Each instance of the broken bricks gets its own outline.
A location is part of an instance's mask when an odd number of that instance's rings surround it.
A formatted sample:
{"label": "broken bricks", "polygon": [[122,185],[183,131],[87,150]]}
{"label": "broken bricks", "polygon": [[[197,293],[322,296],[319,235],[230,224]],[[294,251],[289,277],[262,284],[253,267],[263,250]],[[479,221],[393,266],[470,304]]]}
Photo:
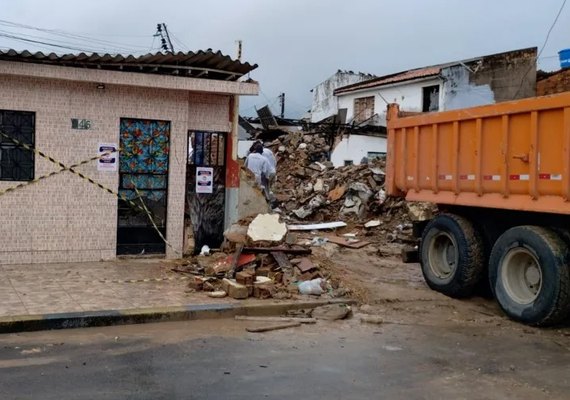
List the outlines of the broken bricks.
{"label": "broken bricks", "polygon": [[247,299],[249,296],[249,294],[247,286],[237,283],[234,279],[230,279],[224,278],[222,281],[222,286],[224,291],[231,297],[235,299]]}
{"label": "broken bricks", "polygon": [[253,285],[255,280],[255,275],[254,275],[247,271],[241,271],[236,273],[236,277],[235,278],[237,283],[244,285]]}

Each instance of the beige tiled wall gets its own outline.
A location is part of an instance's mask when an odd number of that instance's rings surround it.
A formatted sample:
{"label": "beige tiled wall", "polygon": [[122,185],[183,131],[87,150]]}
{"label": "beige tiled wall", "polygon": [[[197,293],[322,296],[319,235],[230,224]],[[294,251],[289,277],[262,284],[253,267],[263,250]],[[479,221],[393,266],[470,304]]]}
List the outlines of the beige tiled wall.
{"label": "beige tiled wall", "polygon": [[[177,249],[182,249],[187,135],[187,129],[230,130],[228,111],[229,97],[224,95],[195,94],[180,90],[167,90],[108,85],[103,90],[97,89],[95,84],[0,75],[0,109],[31,111],[36,112],[36,148],[68,165],[73,164],[97,155],[97,143],[102,142],[119,143],[119,123],[121,117],[166,120],[171,122],[171,149],[169,179],[167,239]],[[32,185],[0,196],[0,264],[90,261],[114,258],[116,253],[117,210],[117,198],[73,174],[65,172]],[[116,191],[118,187],[118,172],[97,172],[96,162],[77,168],[87,176]],[[35,177],[50,173],[60,167],[36,156]],[[88,119],[92,121],[92,129],[83,131],[71,129],[71,118]],[[0,191],[18,183],[0,181]],[[169,248],[166,256],[173,257],[178,255]]]}

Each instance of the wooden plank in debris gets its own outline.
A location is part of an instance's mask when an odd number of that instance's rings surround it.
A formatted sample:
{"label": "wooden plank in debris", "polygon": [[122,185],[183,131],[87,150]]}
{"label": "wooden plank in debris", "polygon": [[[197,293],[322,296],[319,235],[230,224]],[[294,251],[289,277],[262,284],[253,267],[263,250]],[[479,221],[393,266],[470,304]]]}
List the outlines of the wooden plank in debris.
{"label": "wooden plank in debris", "polygon": [[255,253],[268,254],[274,252],[279,252],[291,254],[304,255],[313,253],[311,249],[299,248],[272,247],[265,248],[263,247],[244,247],[242,251],[244,253]]}
{"label": "wooden plank in debris", "polygon": [[298,265],[297,263],[297,268],[303,273],[310,271],[316,268],[316,266],[312,263],[310,259],[306,258],[302,258]]}
{"label": "wooden plank in debris", "polygon": [[288,322],[290,323],[285,323],[265,326],[259,327],[250,327],[246,328],[246,331],[253,333],[259,333],[271,331],[276,330],[284,329],[301,326],[301,322]]}
{"label": "wooden plank in debris", "polygon": [[230,278],[234,278],[235,276],[236,270],[238,266],[238,263],[244,247],[243,244],[239,244],[237,247],[233,257],[229,271],[228,271],[226,276]]}
{"label": "wooden plank in debris", "polygon": [[329,242],[337,244],[344,247],[355,249],[359,249],[366,246],[370,244],[370,242],[364,241],[350,241],[344,238],[338,236],[332,235],[326,235],[325,237],[327,238]]}
{"label": "wooden plank in debris", "polygon": [[275,317],[253,316],[243,316],[235,316],[235,320],[251,321],[266,322],[284,322],[282,323],[291,322],[298,322],[302,324],[315,324],[317,320],[314,318],[290,317]]}
{"label": "wooden plank in debris", "polygon": [[271,252],[272,257],[273,257],[279,266],[283,270],[292,268],[292,265],[290,261],[286,255],[282,252]]}
{"label": "wooden plank in debris", "polygon": [[300,225],[287,225],[288,230],[293,231],[304,231],[319,230],[332,229],[345,227],[348,225],[344,222],[340,221],[335,222],[321,223],[316,224]]}

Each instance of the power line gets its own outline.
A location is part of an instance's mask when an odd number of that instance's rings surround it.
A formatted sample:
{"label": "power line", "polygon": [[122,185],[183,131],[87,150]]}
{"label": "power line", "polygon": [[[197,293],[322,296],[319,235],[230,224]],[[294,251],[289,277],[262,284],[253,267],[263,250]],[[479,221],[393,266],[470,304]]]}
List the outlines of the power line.
{"label": "power line", "polygon": [[46,46],[65,49],[67,50],[71,50],[83,52],[93,53],[97,53],[99,51],[87,50],[71,46],[67,46],[50,43],[36,40],[28,39],[12,35],[9,35],[0,33],[0,37],[4,37],[15,40],[31,43],[37,44],[41,44]]}
{"label": "power line", "polygon": [[[565,7],[567,0],[563,0],[563,1],[553,22],[548,30],[546,37],[543,44],[536,57],[535,62],[540,58],[542,53],[546,46],[550,37],[550,35],[554,28],[562,12]],[[516,98],[523,86],[526,77],[532,68],[532,64],[526,72],[521,80],[520,86],[515,94],[514,98]]]}
{"label": "power line", "polygon": [[170,31],[170,34],[172,38],[180,47],[185,49],[187,50],[191,49],[178,37],[177,33],[176,35],[173,31]]}
{"label": "power line", "polygon": [[[10,31],[0,30],[0,34],[4,35],[5,37],[9,37],[15,40],[25,40],[23,41],[31,40],[50,43],[52,45],[56,45],[64,47],[74,48],[87,48],[92,49],[91,44],[81,43],[77,43],[55,39],[47,38],[42,36],[23,34],[18,34]],[[119,47],[113,47],[112,50],[115,50],[115,52],[119,52],[123,51],[132,52],[132,49],[130,49]],[[109,52],[111,48],[107,50],[89,50],[89,52]]]}
{"label": "power line", "polygon": [[[144,49],[145,46],[123,43],[116,42],[100,39],[96,39],[90,36],[86,36],[61,30],[41,28],[39,27],[23,24],[0,19],[0,25],[6,26],[11,28],[15,28],[31,30],[42,32],[48,34],[78,41],[95,43],[95,44],[117,48],[131,49],[135,48]],[[26,36],[23,33],[19,35]]]}

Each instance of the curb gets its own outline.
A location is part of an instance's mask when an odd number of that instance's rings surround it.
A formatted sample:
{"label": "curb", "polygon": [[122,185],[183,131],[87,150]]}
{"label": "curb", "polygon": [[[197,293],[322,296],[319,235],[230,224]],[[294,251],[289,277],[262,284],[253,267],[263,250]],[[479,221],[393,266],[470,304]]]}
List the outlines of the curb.
{"label": "curb", "polygon": [[29,315],[0,317],[0,334],[48,330],[95,327],[160,322],[197,320],[206,319],[231,318],[237,315],[258,316],[271,316],[284,314],[289,310],[307,309],[329,304],[357,304],[354,300],[334,299],[336,300],[323,300],[242,305],[238,304],[218,304],[192,305],[158,308],[149,308],[60,313],[40,315]]}

